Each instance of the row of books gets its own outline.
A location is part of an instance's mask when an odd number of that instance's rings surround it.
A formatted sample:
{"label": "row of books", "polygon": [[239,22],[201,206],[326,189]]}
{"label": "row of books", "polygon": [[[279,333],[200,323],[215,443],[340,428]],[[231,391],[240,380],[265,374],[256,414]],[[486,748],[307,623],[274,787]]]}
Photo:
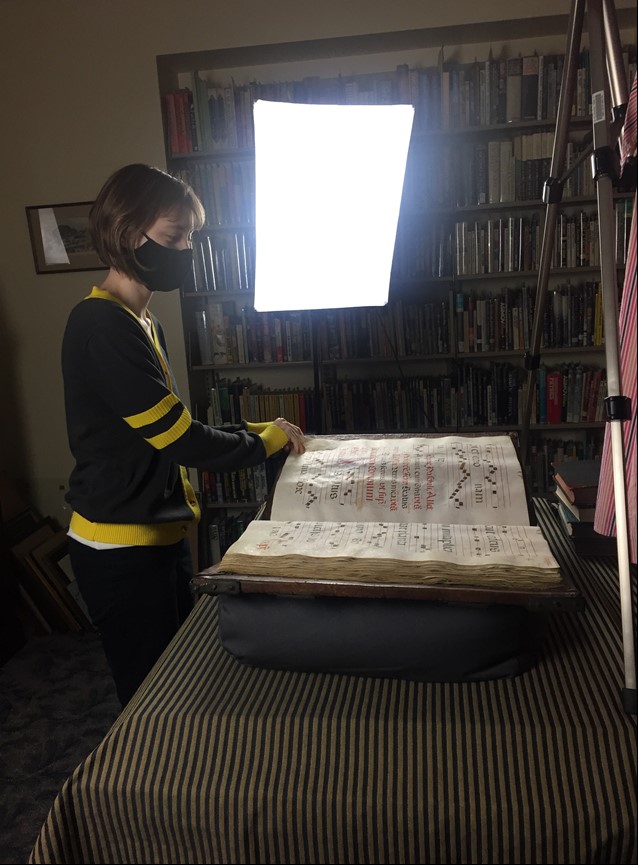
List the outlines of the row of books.
{"label": "row of books", "polygon": [[252,106],[254,99],[248,88],[238,88],[232,83],[219,85],[206,80],[194,70],[190,75],[189,86],[165,94],[162,98],[162,106],[167,149],[173,157],[193,153],[213,153],[223,150],[245,149],[254,146],[254,133],[252,121]]}
{"label": "row of books", "polygon": [[[487,427],[522,424],[527,372],[508,363],[493,363],[488,369],[469,364],[460,365],[457,376],[422,376],[375,380],[353,379],[326,381],[321,392],[327,432],[354,432],[355,428],[385,431],[409,429]],[[570,362],[552,370],[541,364],[536,376],[536,390],[532,406],[532,422],[540,424],[590,423],[603,421],[607,385],[604,370]],[[212,424],[237,423],[243,418],[258,422],[284,415],[309,433],[321,427],[316,416],[314,393],[309,389],[271,389],[258,386],[245,378],[233,381],[221,380],[211,391],[207,419]]]}
{"label": "row of books", "polygon": [[241,160],[221,160],[213,162],[196,161],[180,166],[174,171],[174,175],[189,184],[197,193],[204,206],[206,214],[206,225],[211,226],[219,226],[243,224],[255,224],[255,168],[253,160],[243,159]]}
{"label": "row of books", "polygon": [[255,515],[255,509],[250,510],[235,512],[227,514],[218,514],[210,518],[206,526],[205,532],[199,536],[206,541],[199,554],[200,564],[200,569],[218,564],[226,551],[235,541],[239,539]]}
{"label": "row of books", "polygon": [[[541,365],[537,372],[535,390],[531,414],[532,422],[540,424],[581,423],[601,422],[604,418],[604,399],[608,393],[604,370],[570,362],[554,369]],[[522,423],[524,404],[528,375],[526,371],[507,363],[493,363],[488,369],[469,364],[462,364],[459,370],[459,388],[458,392],[459,422],[461,426],[493,426]]]}
{"label": "row of books", "polygon": [[[589,346],[600,347],[605,344],[602,282],[587,282],[576,285],[569,283],[550,289],[544,311],[542,338],[542,346],[585,347]],[[528,304],[533,310],[533,301],[529,300]]]}
{"label": "row of books", "polygon": [[285,417],[308,433],[315,432],[319,427],[316,416],[315,399],[314,391],[307,388],[269,388],[253,383],[250,379],[240,378],[233,380],[221,378],[209,392],[207,410],[207,421],[214,426],[239,423],[243,418],[252,422],[271,421],[278,417]]}
{"label": "row of books", "polygon": [[[455,275],[461,276],[513,272],[532,272],[538,268],[543,237],[543,226],[537,214],[456,222],[453,231],[442,220],[410,231],[400,231],[396,242],[393,269],[393,279],[437,278]],[[199,232],[193,243],[194,259],[191,289],[203,294],[225,291],[250,291],[254,288],[256,255],[254,229],[234,229],[211,233]],[[551,268],[599,267],[600,263],[597,212],[581,211],[569,214],[562,212],[556,218]],[[631,220],[631,199],[615,202],[616,264],[623,266],[627,258]]]}
{"label": "row of books", "polygon": [[[531,271],[537,268],[540,257],[543,234],[537,216],[509,216],[504,218],[467,222],[456,222],[455,227],[455,274],[459,276],[503,272]],[[571,215],[560,213],[557,219],[554,235],[551,266],[557,268],[600,267],[600,256],[597,212],[582,212]],[[624,215],[624,202],[617,204],[617,209]],[[618,264],[624,263],[623,257]]]}
{"label": "row of books", "polygon": [[460,380],[457,398],[459,425],[463,428],[475,426],[493,427],[521,423],[526,387],[526,374],[521,370],[505,363],[493,363],[488,370],[464,363],[458,372]]}
{"label": "row of books", "polygon": [[[529,216],[509,216],[456,223],[453,230],[442,220],[398,235],[393,263],[393,279],[398,280],[449,278],[453,276],[471,276],[494,273],[529,273],[538,270],[543,236],[543,226],[537,214]],[[559,215],[555,231],[551,265],[553,269],[583,266],[599,267],[599,255],[597,235],[597,214],[583,212],[576,216]]]}
{"label": "row of books", "polygon": [[246,503],[253,504],[265,501],[269,490],[265,462],[256,466],[225,472],[215,472],[205,469],[201,470],[201,477],[203,501],[206,506],[224,503]]}
{"label": "row of books", "polygon": [[[416,212],[435,207],[467,207],[479,205],[542,200],[543,184],[549,176],[554,136],[554,131],[542,131],[486,142],[463,144],[454,150],[432,146],[426,151],[412,149],[408,164],[403,205]],[[177,167],[175,175],[191,185],[204,204],[208,227],[255,223],[255,169],[252,160],[229,160],[210,162],[193,162]],[[569,178],[564,187],[564,198],[595,196],[595,190],[589,163],[584,161]],[[566,149],[566,165],[571,166],[578,154],[578,146],[570,140]],[[437,171],[430,170],[433,161],[437,166]]]}
{"label": "row of books", "polygon": [[[549,174],[554,132],[538,132],[484,143],[461,145],[458,151],[447,148],[427,154],[413,152],[409,161],[403,205],[413,212],[426,211],[433,206],[450,207],[468,207],[478,205],[542,200],[543,185]],[[208,162],[193,162],[178,168],[174,173],[192,186],[204,204],[208,226],[232,226],[240,224],[254,225],[255,182],[254,163],[245,159]],[[574,197],[594,197],[595,189],[589,165],[586,161],[567,179],[564,190],[564,200]],[[566,162],[570,166],[578,154],[575,142],[568,142]],[[431,171],[431,160],[437,162],[437,171]]]}
{"label": "row of books", "polygon": [[192,285],[187,285],[187,290],[192,289],[199,292],[250,291],[254,288],[255,278],[255,229],[244,230],[240,229],[210,234],[199,232],[193,239],[193,260]]}
{"label": "row of books", "polygon": [[[476,353],[496,351],[526,350],[530,347],[535,308],[536,287],[523,286],[516,288],[507,288],[500,292],[474,293],[455,292],[455,308],[456,341],[459,353]],[[575,284],[567,283],[548,290],[543,313],[541,346],[547,348],[602,347],[604,343],[602,286],[600,282],[586,282]]]}
{"label": "row of books", "polygon": [[[542,239],[542,225],[535,214],[530,217],[512,216],[480,221],[456,223],[454,235],[442,224],[404,238],[398,236],[392,272],[395,279],[435,278],[451,276],[453,272],[459,276],[493,273],[532,272],[538,269]],[[213,235],[200,234],[194,243],[193,289],[203,293],[221,291],[250,291],[254,288],[255,270],[255,240],[253,231],[236,230]],[[557,220],[552,259],[552,268],[598,267],[600,263],[597,214],[582,212],[572,216],[561,214]],[[616,205],[617,265],[622,266],[627,261],[629,209],[624,201]]]}
{"label": "row of books", "polygon": [[[406,181],[403,201],[410,211],[419,212],[435,206],[444,207],[470,207],[493,204],[542,200],[544,182],[549,178],[554,136],[554,131],[543,131],[492,140],[488,142],[464,143],[454,148],[439,148],[432,142],[425,153],[412,147],[406,175]],[[565,184],[563,195],[565,201],[572,197],[594,197],[595,190],[589,163],[585,161],[576,168]],[[578,155],[578,145],[570,140],[566,149],[566,167],[572,165]],[[437,170],[432,171],[432,164],[436,164]]]}
{"label": "row of books", "polygon": [[[538,215],[505,216],[494,219],[456,222],[453,231],[442,220],[417,230],[400,232],[397,238],[392,272],[394,280],[464,276],[498,273],[532,272],[538,269],[544,230]],[[253,291],[255,276],[255,235],[252,229],[242,230],[238,229],[209,234],[202,232],[195,238],[192,289],[203,294],[230,291]],[[600,266],[597,212],[580,211],[574,214],[559,213],[555,229],[551,267],[555,269]],[[616,264],[623,267],[627,258],[631,217],[631,202],[622,200],[615,204],[616,246]]]}
{"label": "row of books", "polygon": [[449,303],[446,299],[432,302],[410,303],[399,300],[384,308],[328,310],[324,311],[317,325],[320,356],[322,360],[343,360],[351,358],[379,358],[388,359],[395,356],[404,357],[420,355],[445,354],[450,353]]}
{"label": "row of books", "polygon": [[[399,299],[384,308],[325,310],[314,325],[310,312],[258,313],[246,306],[238,314],[233,302],[216,303],[211,301],[196,313],[199,360],[202,365],[216,365],[308,361],[312,360],[312,328],[316,326],[319,361],[375,358],[384,359],[451,354],[455,346],[458,355],[505,351],[523,351],[530,348],[535,306],[535,288],[523,285],[498,292],[468,293],[449,291],[447,297],[438,301],[410,302]],[[541,346],[546,348],[602,347],[604,343],[602,287],[598,281],[574,284],[568,283],[550,290],[544,308]]]}
{"label": "row of books", "polygon": [[379,432],[427,431],[456,428],[457,422],[455,381],[450,375],[369,380],[350,379],[324,383],[322,391],[326,433],[330,434],[337,433],[351,433],[363,429]]}
{"label": "row of books", "polygon": [[[387,432],[391,431],[491,427],[522,424],[528,373],[510,364],[496,363],[487,369],[469,364],[461,364],[457,376],[450,375],[372,380],[349,379],[324,382],[323,402],[327,433],[342,432],[350,433],[359,428]],[[558,369],[539,368],[531,416],[533,423],[550,424],[592,422],[602,421],[607,388],[603,370],[567,363]]]}
{"label": "row of books", "polygon": [[600,422],[604,420],[604,400],[607,395],[607,382],[604,370],[570,362],[557,369],[549,369],[541,363],[537,375],[537,400],[538,406],[537,415],[539,423],[585,423]]}
{"label": "row of books", "polygon": [[195,312],[196,332],[200,363],[204,365],[217,365],[255,363],[281,363],[312,360],[310,313],[306,312],[258,313],[252,308],[246,307],[237,312],[233,301],[219,303],[209,300],[206,305]]}
{"label": "row of books", "polygon": [[[234,81],[216,82],[203,77],[206,73],[192,72],[188,86],[167,94],[162,98],[168,151],[174,156],[196,152],[216,152],[253,147],[254,143],[252,106],[257,99],[307,103],[350,104],[384,104],[403,102],[415,105],[415,128],[422,131],[488,126],[516,121],[555,119],[564,59],[563,55],[532,55],[496,59],[491,54],[485,61],[466,64],[445,61],[442,50],[437,67],[421,68],[400,64],[394,71],[321,79],[315,76],[289,82],[239,84]],[[573,112],[574,117],[587,117],[591,112],[589,53],[586,48],[579,55]],[[625,47],[623,57],[628,75],[635,71],[635,53]]]}
{"label": "row of books", "polygon": [[[396,300],[383,310],[351,309],[325,311],[318,326],[320,358],[326,360],[344,360],[350,358],[390,358],[396,355],[401,358],[450,353],[455,344],[459,354],[524,350],[530,347],[535,302],[535,287],[523,286],[515,288],[506,288],[499,292],[467,293],[450,291],[444,301],[419,303]],[[602,291],[601,283],[568,283],[551,290],[544,309],[542,336],[542,348],[600,347],[604,345]]]}
{"label": "row of books", "polygon": [[[483,62],[476,61],[468,64],[448,63],[441,56],[439,67],[426,70],[411,69],[405,66],[399,67],[400,93],[417,107],[417,128],[425,130],[433,128],[452,129],[487,126],[518,121],[553,120],[556,115],[561,84],[564,56],[560,54],[522,56],[496,59],[491,55]],[[590,114],[589,53],[585,48],[578,57],[576,86],[572,114],[577,117],[586,117]],[[635,56],[628,47],[624,52],[627,68]],[[419,106],[423,109],[419,118]]]}

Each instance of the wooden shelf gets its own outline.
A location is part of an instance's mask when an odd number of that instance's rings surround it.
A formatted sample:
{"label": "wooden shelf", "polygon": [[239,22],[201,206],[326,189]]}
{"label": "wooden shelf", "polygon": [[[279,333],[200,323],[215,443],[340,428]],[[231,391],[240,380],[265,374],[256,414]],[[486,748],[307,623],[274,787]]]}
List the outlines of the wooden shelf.
{"label": "wooden shelf", "polygon": [[239,369],[249,369],[253,368],[262,369],[286,369],[304,367],[312,367],[314,362],[310,360],[294,361],[272,362],[268,363],[262,362],[218,364],[194,365],[190,367],[192,371],[212,371],[223,372],[224,370]]}
{"label": "wooden shelf", "polygon": [[[436,207],[422,211],[407,211],[404,216],[418,219],[430,216],[461,216],[465,214],[489,214],[493,212],[528,210],[545,210],[546,206],[542,201],[536,200],[528,201],[501,202],[494,204],[482,204],[452,207]],[[596,207],[597,202],[595,197],[581,196],[564,199],[560,205],[565,208],[586,206]],[[613,197],[616,202],[633,198],[630,193],[615,193]]]}
{"label": "wooden shelf", "polygon": [[[160,75],[198,70],[250,67],[270,64],[371,54],[394,53],[420,48],[433,48],[463,44],[492,43],[522,39],[526,40],[567,33],[569,17],[566,13],[548,16],[490,21],[478,21],[473,23],[319,39],[158,55],[157,68]],[[619,29],[635,28],[635,10],[627,8],[616,11]]]}
{"label": "wooden shelf", "polygon": [[[448,302],[453,293],[482,296],[504,295],[508,316],[516,304],[522,309],[529,296],[538,282],[539,270],[406,277],[391,274],[389,327],[384,336],[377,318],[365,314],[366,307],[343,311],[355,315],[342,319],[336,315],[324,325],[324,318],[335,310],[315,310],[309,313],[310,335],[304,330],[301,345],[305,354],[312,349],[314,360],[189,365],[189,377],[201,411],[211,394],[206,390],[224,380],[249,380],[279,393],[279,383],[294,382],[296,391],[311,391],[310,411],[318,429],[324,432],[327,420],[332,418],[342,430],[345,424],[389,422],[394,426],[370,431],[376,434],[423,434],[434,430],[426,413],[411,404],[402,411],[395,404],[395,391],[401,388],[401,378],[419,379],[438,389],[438,416],[450,422],[461,415],[446,402],[448,384],[454,386],[464,416],[483,417],[506,416],[502,392],[491,388],[498,411],[469,411],[468,389],[461,396],[460,385],[467,378],[477,399],[487,397],[482,384],[492,378],[491,364],[496,369],[496,379],[505,366],[518,370],[511,378],[522,383],[525,349],[458,352],[456,307]],[[161,95],[186,87],[196,90],[199,83],[189,73],[200,71],[210,86],[229,89],[222,96],[245,108],[249,81],[302,81],[306,76],[326,79],[329,87],[342,72],[344,81],[351,76],[353,88],[365,89],[376,74],[402,88],[406,81],[397,68],[436,67],[432,59],[443,45],[449,68],[470,64],[462,45],[493,45],[495,54],[505,47],[499,58],[518,56],[517,40],[525,40],[527,55],[535,48],[547,57],[557,53],[554,39],[538,44],[544,37],[567,34],[568,14],[485,22],[435,28],[358,35],[164,55],[156,58]],[[547,207],[541,198],[485,204],[422,207],[430,201],[474,200],[487,197],[483,173],[475,183],[477,165],[484,171],[484,154],[489,141],[517,139],[517,146],[522,136],[546,130],[545,143],[556,126],[556,119],[531,120],[436,129],[428,118],[437,117],[436,123],[463,122],[472,115],[473,119],[508,116],[505,111],[487,111],[471,102],[467,111],[457,111],[458,103],[450,101],[450,113],[424,110],[436,78],[427,73],[425,92],[418,83],[419,98],[407,169],[419,171],[419,159],[429,173],[438,171],[435,149],[449,154],[437,177],[417,176],[411,187],[407,181],[398,233],[408,228],[397,244],[397,270],[409,274],[420,270],[432,273],[443,260],[448,267],[456,266],[454,222],[482,222],[511,214],[519,224],[529,224],[534,213],[540,224]],[[261,334],[241,330],[242,326],[255,320],[252,314],[243,318],[239,312],[254,305],[254,290],[245,288],[254,282],[254,222],[222,222],[227,217],[234,220],[254,219],[254,152],[243,147],[210,152],[167,154],[168,166],[194,186],[205,200],[210,219],[221,223],[206,225],[200,232],[203,250],[198,272],[202,285],[243,285],[242,289],[215,292],[193,291],[181,293],[185,336],[195,348],[198,344],[197,324],[210,327],[210,317],[202,312],[220,312],[211,302],[230,303],[222,309],[226,320],[214,314],[216,334],[223,326],[232,340],[245,338],[251,350],[241,356],[263,357],[260,344],[249,341]],[[546,464],[554,449],[549,439],[583,441],[587,447],[601,439],[605,421],[529,425],[544,457],[535,456],[532,468],[539,486],[546,486]],[[604,346],[541,346],[541,358],[564,374],[570,360],[589,368],[604,366]],[[452,351],[380,357],[320,357],[319,347],[366,349],[373,345],[391,349],[432,349],[439,344],[449,346]],[[570,282],[574,286],[601,281],[600,267],[552,268],[549,275],[551,287]],[[456,435],[522,431],[522,424],[479,425],[437,427],[436,433]],[[245,122],[250,122],[249,113],[237,108],[238,136],[198,136],[209,147],[216,143],[249,142]],[[568,214],[581,209],[592,214],[597,206],[595,195],[580,195],[562,200],[560,209]],[[385,385],[377,390],[382,405],[367,403],[357,419],[355,396],[373,380]],[[466,199],[451,179],[457,170],[453,155],[458,144],[468,156],[467,166],[458,170],[469,191]],[[215,502],[202,507],[210,511],[258,510],[260,502]],[[541,178],[525,176],[526,184],[508,185],[504,195],[540,193]],[[591,117],[570,118],[570,136],[575,146],[592,126]],[[634,10],[629,8],[617,12],[620,30],[635,30]],[[187,149],[190,136],[183,134],[184,125],[190,118],[181,116],[181,136],[171,138],[174,149]],[[569,188],[573,190],[591,190],[580,173]],[[192,103],[196,116],[209,116],[204,103]],[[582,313],[580,300],[570,310],[572,324]],[[399,418],[417,422],[417,428],[396,427]],[[406,340],[391,337],[403,321]],[[337,393],[334,405],[323,402],[322,393]],[[430,245],[424,241],[434,225],[439,232]],[[345,381],[364,382],[358,389],[339,386]],[[631,199],[631,195],[615,192],[615,202]],[[544,111],[555,109],[554,89]],[[520,259],[528,264],[540,261],[540,249],[535,257]],[[414,91],[400,90],[404,102],[412,98]],[[266,340],[279,331],[265,329],[261,336]],[[519,324],[510,320],[507,327],[510,336]],[[450,94],[458,81],[449,73]],[[447,318],[452,340],[440,323]],[[405,306],[392,310],[393,302],[403,299]],[[192,357],[213,357],[193,350]],[[339,58],[353,58],[353,62],[338,63]],[[616,264],[617,273],[624,271],[624,264]],[[270,325],[269,317],[255,317]],[[288,378],[271,371],[287,371]],[[303,290],[303,273],[299,273],[300,286]],[[291,355],[298,357],[302,352],[296,349]],[[387,90],[379,91],[383,102]],[[489,259],[476,256],[480,264]],[[327,61],[313,65],[306,61]],[[304,390],[304,381],[313,384]],[[428,399],[435,398],[429,389]]]}

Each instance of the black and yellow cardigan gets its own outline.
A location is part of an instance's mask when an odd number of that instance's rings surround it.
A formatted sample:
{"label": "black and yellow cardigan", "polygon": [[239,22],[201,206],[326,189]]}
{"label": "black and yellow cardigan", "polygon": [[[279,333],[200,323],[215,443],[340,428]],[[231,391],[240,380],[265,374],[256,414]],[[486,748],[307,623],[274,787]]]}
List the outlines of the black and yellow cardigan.
{"label": "black and yellow cardigan", "polygon": [[90,541],[138,545],[162,545],[174,543],[185,536],[189,525],[201,515],[184,466],[223,471],[256,465],[287,443],[286,434],[272,424],[246,424],[216,429],[194,420],[178,396],[169,365],[164,335],[159,321],[152,315],[152,341],[137,316],[107,291],[93,287],[92,293],[71,311],[63,339],[62,358],[68,438],[75,463],[66,497],[73,510],[70,528],[73,533]]}

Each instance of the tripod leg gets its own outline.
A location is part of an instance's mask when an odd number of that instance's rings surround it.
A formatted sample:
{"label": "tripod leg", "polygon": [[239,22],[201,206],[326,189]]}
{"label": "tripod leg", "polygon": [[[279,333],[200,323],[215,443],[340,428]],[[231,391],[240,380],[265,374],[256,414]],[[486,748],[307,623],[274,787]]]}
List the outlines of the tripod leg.
{"label": "tripod leg", "polygon": [[[636,714],[636,676],[629,561],[629,547],[622,423],[629,415],[628,400],[622,397],[618,346],[618,299],[615,257],[614,209],[612,192],[613,156],[610,143],[611,103],[605,74],[603,14],[600,0],[588,0],[588,28],[590,39],[590,65],[594,154],[592,159],[597,196],[608,392],[606,404],[611,437],[621,610],[625,675],[623,701],[626,711]],[[611,57],[607,59],[608,68],[618,68],[618,58]],[[613,40],[608,38],[608,44],[613,45]]]}
{"label": "tripod leg", "polygon": [[525,364],[528,374],[522,419],[521,444],[521,458],[523,466],[527,464],[531,410],[535,391],[536,375],[540,361],[539,351],[541,340],[548,283],[557,217],[562,194],[562,183],[558,181],[563,172],[574,93],[585,8],[585,0],[572,0],[568,29],[568,37],[557,112],[557,118],[550,171],[550,177],[545,183],[544,200],[547,205],[542,239],[532,332],[529,351],[525,354]]}
{"label": "tripod leg", "polygon": [[612,94],[612,104],[615,121],[619,121],[621,125],[624,120],[628,101],[628,86],[622,61],[622,50],[616,15],[612,0],[603,0],[603,8],[604,26],[607,54],[607,68]]}

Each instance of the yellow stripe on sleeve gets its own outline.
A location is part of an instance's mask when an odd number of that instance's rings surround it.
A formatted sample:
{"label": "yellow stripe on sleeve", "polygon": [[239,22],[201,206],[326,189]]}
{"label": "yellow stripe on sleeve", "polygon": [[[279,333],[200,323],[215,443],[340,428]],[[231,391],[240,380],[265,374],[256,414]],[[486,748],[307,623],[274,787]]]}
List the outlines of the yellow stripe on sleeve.
{"label": "yellow stripe on sleeve", "polygon": [[266,428],[273,422],[259,422],[261,423],[246,422],[246,428],[248,432],[260,434],[266,430]]}
{"label": "yellow stripe on sleeve", "polygon": [[179,418],[174,425],[164,432],[155,436],[146,439],[152,446],[159,450],[164,448],[171,444],[183,435],[190,426],[192,421],[190,413],[185,406]]}
{"label": "yellow stripe on sleeve", "polygon": [[268,424],[266,429],[260,433],[260,437],[263,441],[267,456],[270,456],[283,448],[288,442],[288,437],[284,431],[279,427],[273,424]]}
{"label": "yellow stripe on sleeve", "polygon": [[136,429],[150,424],[164,417],[173,406],[181,401],[174,393],[170,393],[153,407],[141,413],[123,418],[132,428]]}

